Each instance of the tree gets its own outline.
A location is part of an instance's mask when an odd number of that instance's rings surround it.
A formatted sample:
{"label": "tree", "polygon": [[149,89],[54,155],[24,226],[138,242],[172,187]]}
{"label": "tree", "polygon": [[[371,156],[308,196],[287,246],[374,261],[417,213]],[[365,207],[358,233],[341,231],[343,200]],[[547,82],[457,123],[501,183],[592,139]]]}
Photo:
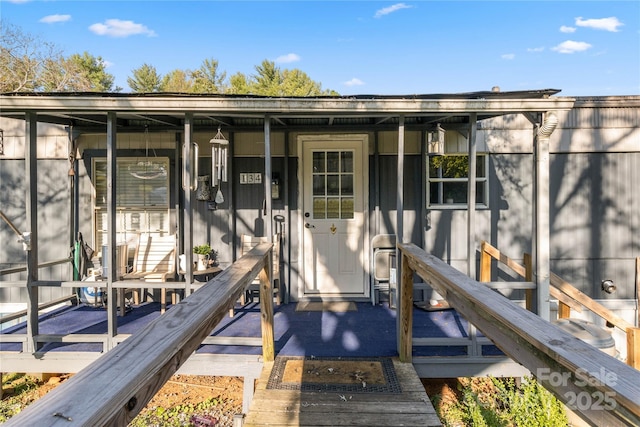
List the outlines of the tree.
{"label": "tree", "polygon": [[252,91],[257,94],[271,96],[283,96],[281,85],[283,80],[283,76],[280,70],[273,61],[264,60],[261,64],[255,67],[257,75],[253,76]]}
{"label": "tree", "polygon": [[127,83],[134,93],[143,93],[158,92],[161,84],[161,77],[154,66],[145,63],[140,67],[133,70],[133,77],[127,77]]}
{"label": "tree", "polygon": [[204,60],[201,66],[198,70],[192,72],[193,82],[194,80],[193,91],[197,93],[224,93],[226,89],[225,81],[226,79],[226,72],[219,73],[218,68],[219,66],[218,61],[212,58]]}
{"label": "tree", "polygon": [[287,70],[282,70],[272,61],[264,60],[261,64],[255,67],[257,73],[249,78],[240,72],[231,77],[229,93],[242,94],[250,94],[270,96],[309,96],[338,95],[337,92],[330,90],[322,90],[321,84],[314,81],[305,73],[299,69]]}
{"label": "tree", "polygon": [[229,87],[227,90],[228,93],[235,94],[250,94],[250,89],[249,84],[246,76],[242,73],[238,72],[231,76],[229,80]]}
{"label": "tree", "polygon": [[62,57],[56,58],[45,59],[39,79],[40,89],[46,92],[50,92],[91,91],[91,83],[83,74],[78,63]]}
{"label": "tree", "polygon": [[86,52],[82,55],[76,54],[66,57],[62,53],[55,45],[23,32],[20,28],[0,22],[0,92],[25,92],[46,91],[50,92],[71,91],[117,91],[121,88],[113,88],[115,77],[105,71],[106,65],[101,57],[96,57]]}
{"label": "tree", "polygon": [[[74,54],[69,57],[69,60],[76,65],[81,75],[89,81],[91,91],[102,92],[109,92],[114,91],[113,84],[114,86],[115,77],[111,74],[106,72],[106,65],[104,60],[99,56],[94,56],[85,51],[82,55],[78,54]],[[115,91],[120,91],[122,88],[115,88]]]}
{"label": "tree", "polygon": [[194,83],[189,71],[179,70],[181,69],[176,69],[163,76],[160,87],[160,91],[164,92],[187,93],[193,92]]}
{"label": "tree", "polygon": [[332,95],[337,94],[333,91],[323,91],[320,83],[314,82],[307,74],[302,71],[297,69],[291,70],[283,70],[283,80],[281,84],[281,93],[291,96],[309,96]]}
{"label": "tree", "polygon": [[24,32],[19,28],[0,20],[0,92],[29,92],[39,90],[41,85],[40,81],[42,69],[47,62],[57,60],[61,55],[57,48],[52,44]]}

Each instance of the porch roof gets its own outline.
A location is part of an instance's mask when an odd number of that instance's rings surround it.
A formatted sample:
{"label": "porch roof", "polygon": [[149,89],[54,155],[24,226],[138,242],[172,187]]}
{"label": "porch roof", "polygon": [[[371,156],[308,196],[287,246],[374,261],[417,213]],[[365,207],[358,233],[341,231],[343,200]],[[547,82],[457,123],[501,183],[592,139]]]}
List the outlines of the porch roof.
{"label": "porch roof", "polygon": [[445,94],[402,95],[361,95],[330,97],[271,97],[248,95],[222,95],[167,93],[125,94],[119,93],[12,93],[0,95],[1,105],[0,116],[22,119],[25,112],[38,113],[38,121],[72,126],[79,131],[104,131],[108,112],[117,112],[118,131],[139,131],[145,127],[156,130],[183,131],[185,112],[193,114],[193,123],[198,129],[205,130],[223,126],[229,130],[262,130],[265,117],[269,116],[272,122],[272,130],[293,130],[312,127],[325,127],[338,130],[352,128],[397,129],[399,116],[404,116],[404,123],[408,128],[425,129],[441,124],[468,123],[468,115],[476,112],[478,120],[506,114],[542,112],[571,109],[575,100],[567,97],[553,97],[560,91],[556,89],[502,92],[491,91]]}

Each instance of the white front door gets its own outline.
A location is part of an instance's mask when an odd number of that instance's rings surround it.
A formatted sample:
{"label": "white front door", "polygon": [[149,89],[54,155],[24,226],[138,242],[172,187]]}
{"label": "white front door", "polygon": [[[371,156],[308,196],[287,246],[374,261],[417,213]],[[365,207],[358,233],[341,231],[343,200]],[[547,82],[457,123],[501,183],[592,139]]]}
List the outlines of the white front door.
{"label": "white front door", "polygon": [[302,190],[302,239],[301,243],[304,283],[303,296],[354,297],[368,296],[369,290],[365,274],[368,258],[365,248],[366,226],[366,185],[368,181],[368,166],[367,161],[368,147],[366,135],[332,135],[312,136],[299,136],[299,151],[302,155],[301,170]]}

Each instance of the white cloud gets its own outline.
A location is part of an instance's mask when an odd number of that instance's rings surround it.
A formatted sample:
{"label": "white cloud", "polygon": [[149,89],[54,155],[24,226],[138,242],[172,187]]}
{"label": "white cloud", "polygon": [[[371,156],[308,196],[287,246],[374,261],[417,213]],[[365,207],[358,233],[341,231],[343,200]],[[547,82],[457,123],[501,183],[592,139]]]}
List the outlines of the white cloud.
{"label": "white cloud", "polygon": [[533,48],[528,48],[527,51],[530,52],[540,52],[544,51],[545,48],[543,47],[537,47]]}
{"label": "white cloud", "polygon": [[513,60],[515,58],[515,54],[511,53],[507,54],[505,54],[501,55],[501,58],[507,60]]}
{"label": "white cloud", "polygon": [[402,9],[412,8],[412,6],[407,5],[404,3],[397,3],[397,4],[377,10],[374,16],[375,18],[379,18]]}
{"label": "white cloud", "polygon": [[7,0],[11,3],[17,4],[21,4],[29,2],[31,0]]}
{"label": "white cloud", "polygon": [[573,53],[587,50],[593,46],[588,43],[584,42],[571,41],[573,40],[567,40],[552,48],[552,50],[559,52],[557,53],[571,54]]}
{"label": "white cloud", "polygon": [[347,86],[351,87],[352,86],[361,86],[365,84],[364,82],[357,78],[352,78],[351,80],[344,82],[344,85]]}
{"label": "white cloud", "polygon": [[109,19],[102,23],[93,24],[88,28],[97,35],[104,35],[112,37],[126,37],[139,34],[145,34],[150,37],[156,36],[156,33],[152,30],[148,29],[145,25],[139,24],[132,21],[125,21],[117,19]]}
{"label": "white cloud", "polygon": [[49,15],[44,17],[39,20],[39,22],[46,23],[51,24],[49,23],[54,23],[65,22],[71,20],[71,15],[65,14],[66,15],[55,14],[53,15]]}
{"label": "white cloud", "polygon": [[616,17],[612,17],[597,19],[582,19],[582,17],[577,17],[575,20],[575,24],[578,26],[590,28],[599,30],[603,30],[613,32],[618,32],[618,27],[625,25],[619,21]]}
{"label": "white cloud", "polygon": [[576,29],[575,27],[565,26],[564,25],[560,27],[560,32],[565,33],[573,33],[577,30]]}
{"label": "white cloud", "polygon": [[279,56],[275,61],[277,63],[289,63],[296,62],[301,60],[300,56],[294,53],[290,53],[288,54]]}

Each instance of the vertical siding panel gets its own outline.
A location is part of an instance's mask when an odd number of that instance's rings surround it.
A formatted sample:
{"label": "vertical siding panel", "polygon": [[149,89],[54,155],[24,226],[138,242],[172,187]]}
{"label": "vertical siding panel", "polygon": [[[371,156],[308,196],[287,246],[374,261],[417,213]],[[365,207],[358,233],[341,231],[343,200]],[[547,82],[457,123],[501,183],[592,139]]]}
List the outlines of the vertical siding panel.
{"label": "vertical siding panel", "polygon": [[531,154],[503,154],[499,155],[491,155],[489,165],[490,187],[490,214],[488,228],[491,234],[483,237],[510,256],[516,258],[522,257],[523,253],[531,251],[531,244],[533,209],[532,199],[533,193],[532,182],[533,170],[533,158]]}

